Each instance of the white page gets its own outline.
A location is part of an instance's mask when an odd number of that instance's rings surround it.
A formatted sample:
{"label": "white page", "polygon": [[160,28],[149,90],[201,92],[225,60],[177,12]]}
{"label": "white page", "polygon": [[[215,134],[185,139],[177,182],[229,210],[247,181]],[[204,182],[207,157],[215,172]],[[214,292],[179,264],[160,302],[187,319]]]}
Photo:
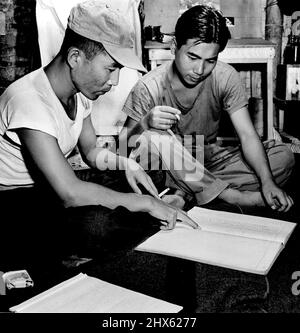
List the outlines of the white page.
{"label": "white page", "polygon": [[239,270],[259,274],[266,274],[271,267],[274,261],[283,247],[279,242],[266,241],[257,239],[253,239],[192,229],[184,227],[179,227],[171,231],[161,231],[149,238],[135,249],[137,250],[168,255],[199,262]]}
{"label": "white page", "polygon": [[124,288],[109,283],[81,273],[76,276],[34,297],[29,300],[11,308],[9,311],[27,313],[175,313],[180,311],[182,307]]}
{"label": "white page", "polygon": [[187,214],[200,225],[203,230],[211,231],[228,234],[273,241],[277,241],[285,244],[296,225],[295,223],[279,220],[247,215],[211,210],[198,207],[193,207]]}

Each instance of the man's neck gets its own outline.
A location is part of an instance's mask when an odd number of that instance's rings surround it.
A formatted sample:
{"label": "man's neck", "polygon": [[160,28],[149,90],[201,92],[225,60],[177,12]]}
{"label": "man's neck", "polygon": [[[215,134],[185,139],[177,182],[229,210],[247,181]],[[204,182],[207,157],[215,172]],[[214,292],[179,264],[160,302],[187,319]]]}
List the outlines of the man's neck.
{"label": "man's neck", "polygon": [[51,61],[50,64],[45,67],[44,70],[52,88],[54,92],[58,98],[64,105],[68,105],[69,101],[73,99],[77,91],[72,82],[70,75],[70,70],[59,54],[58,56]]}
{"label": "man's neck", "polygon": [[189,87],[183,84],[183,83],[179,76],[175,66],[175,63],[173,63],[168,74],[168,77],[173,94],[176,101],[176,102],[180,108],[182,113],[184,114],[188,112],[193,108],[201,90],[203,86],[204,81],[200,82],[200,83],[193,87]]}
{"label": "man's neck", "polygon": [[77,91],[72,82],[70,75],[70,69],[65,63],[59,55],[55,58],[54,58],[50,64],[46,66],[44,70],[52,88],[57,97],[65,110],[66,113],[70,119],[74,120],[76,116],[76,104],[75,95]]}
{"label": "man's neck", "polygon": [[169,81],[174,92],[185,92],[193,94],[193,93],[198,91],[202,85],[203,81],[198,84],[195,86],[188,86],[181,77],[176,67],[175,63],[174,61],[170,68],[168,75]]}

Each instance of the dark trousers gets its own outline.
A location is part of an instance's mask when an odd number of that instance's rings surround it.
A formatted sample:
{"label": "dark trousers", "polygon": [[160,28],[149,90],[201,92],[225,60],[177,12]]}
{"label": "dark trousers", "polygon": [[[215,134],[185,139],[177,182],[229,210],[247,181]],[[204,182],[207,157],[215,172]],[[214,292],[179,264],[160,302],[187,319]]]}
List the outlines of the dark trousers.
{"label": "dark trousers", "polygon": [[[64,208],[54,193],[46,186],[36,186],[32,188],[23,188],[0,192],[1,212],[1,221],[0,268],[2,263],[10,264],[14,263],[30,263],[42,260],[52,260],[56,258],[62,258],[69,254],[76,254],[82,256],[97,257],[117,251],[131,249],[150,235],[158,230],[159,222],[146,213],[131,213],[125,208],[120,206],[113,210],[99,205],[84,206],[72,208]],[[101,172],[97,170],[88,169],[76,171],[78,178],[103,185],[117,191],[132,192],[125,177],[124,172],[114,171]],[[162,190],[165,181],[163,173],[158,171],[149,173],[158,189]]]}

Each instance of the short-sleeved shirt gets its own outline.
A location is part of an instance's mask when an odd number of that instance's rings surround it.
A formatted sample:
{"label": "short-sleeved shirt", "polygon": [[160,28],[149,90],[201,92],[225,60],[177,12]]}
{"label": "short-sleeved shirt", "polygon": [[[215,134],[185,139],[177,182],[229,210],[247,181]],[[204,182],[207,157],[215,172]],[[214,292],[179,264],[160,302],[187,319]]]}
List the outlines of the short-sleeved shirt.
{"label": "short-sleeved shirt", "polygon": [[221,115],[223,111],[227,112],[231,114],[247,105],[248,102],[246,96],[239,74],[231,65],[218,61],[213,71],[201,84],[198,95],[192,105],[189,109],[185,109],[177,99],[173,91],[168,77],[168,73],[172,68],[173,62],[167,62],[153,70],[141,78],[133,88],[128,97],[123,108],[123,112],[133,119],[138,121],[155,106],[160,105],[167,105],[179,109],[182,113],[180,120],[174,128],[175,133],[183,135],[204,135],[205,142],[209,142],[216,139],[218,132]]}
{"label": "short-sleeved shirt", "polygon": [[56,138],[60,148],[65,157],[69,155],[75,147],[81,132],[84,119],[90,115],[91,109],[91,102],[81,94],[76,94],[76,102],[77,110],[75,120],[71,120],[67,115],[62,105],[53,90],[42,67],[16,81],[7,88],[0,98],[0,190],[6,187],[32,185],[34,182],[26,166],[23,156],[21,143],[15,130],[22,128],[26,128],[40,131],[48,134]]}

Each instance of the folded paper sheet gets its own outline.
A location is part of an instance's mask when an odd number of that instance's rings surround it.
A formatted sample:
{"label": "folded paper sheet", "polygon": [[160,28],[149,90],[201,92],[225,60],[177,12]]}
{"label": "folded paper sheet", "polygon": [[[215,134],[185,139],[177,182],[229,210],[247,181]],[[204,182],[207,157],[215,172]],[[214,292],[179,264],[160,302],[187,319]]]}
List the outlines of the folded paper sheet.
{"label": "folded paper sheet", "polygon": [[13,312],[30,313],[176,313],[180,311],[182,307],[124,288],[117,286],[82,273],[76,276],[16,306],[9,309]]}
{"label": "folded paper sheet", "polygon": [[136,250],[168,255],[199,262],[263,275],[267,274],[281,251],[284,247],[296,225],[295,223],[260,217],[211,210],[198,207],[195,207],[188,212],[189,216],[201,226],[201,229],[192,229],[191,227],[178,223],[173,231],[160,231],[138,246]]}

